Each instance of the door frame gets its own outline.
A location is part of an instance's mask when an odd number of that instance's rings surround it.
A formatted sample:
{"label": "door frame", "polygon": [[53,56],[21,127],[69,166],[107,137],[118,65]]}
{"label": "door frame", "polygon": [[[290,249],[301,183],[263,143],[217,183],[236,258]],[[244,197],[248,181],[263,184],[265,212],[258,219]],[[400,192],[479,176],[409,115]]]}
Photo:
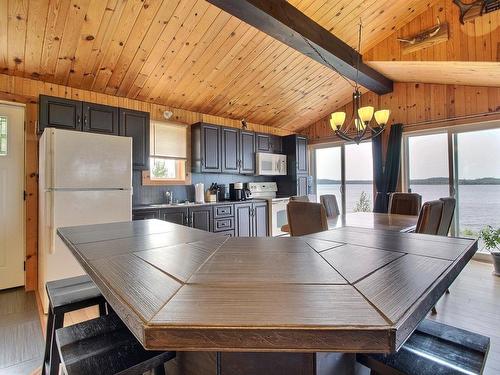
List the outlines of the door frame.
{"label": "door frame", "polygon": [[[23,159],[21,172],[23,177],[22,180],[23,181],[22,190],[26,192],[26,131],[26,105],[23,103],[0,100],[0,105],[15,107],[19,107],[23,109],[23,113],[22,146],[22,155]],[[23,199],[22,212],[21,211],[22,218],[21,222],[22,226],[21,230],[23,234],[22,239],[22,248],[24,267],[24,280],[23,287],[27,288],[26,287],[27,282],[26,263],[26,227],[27,229],[26,220],[26,199],[27,198]]]}

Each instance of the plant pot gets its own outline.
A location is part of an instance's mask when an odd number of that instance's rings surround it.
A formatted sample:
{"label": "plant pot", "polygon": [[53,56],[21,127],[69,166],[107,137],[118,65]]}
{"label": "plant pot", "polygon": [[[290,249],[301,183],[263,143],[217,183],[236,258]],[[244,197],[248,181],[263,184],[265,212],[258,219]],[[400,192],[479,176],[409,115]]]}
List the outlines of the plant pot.
{"label": "plant pot", "polygon": [[496,276],[500,276],[500,251],[498,252],[491,252],[492,257],[493,261],[494,269],[494,273]]}

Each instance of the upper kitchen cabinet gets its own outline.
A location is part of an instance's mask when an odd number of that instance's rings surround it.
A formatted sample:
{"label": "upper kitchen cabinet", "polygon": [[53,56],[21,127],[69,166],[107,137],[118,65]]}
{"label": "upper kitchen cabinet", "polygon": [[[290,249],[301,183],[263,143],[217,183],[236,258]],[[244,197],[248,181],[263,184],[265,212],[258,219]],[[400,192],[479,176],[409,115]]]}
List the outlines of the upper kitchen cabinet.
{"label": "upper kitchen cabinet", "polygon": [[149,169],[150,139],[150,117],[148,112],[144,112],[119,108],[119,135],[123,136],[132,137],[133,168],[139,170]]}
{"label": "upper kitchen cabinet", "polygon": [[282,153],[282,144],[281,137],[276,135],[267,134],[259,133],[255,133],[256,147],[256,152],[275,153]]}
{"label": "upper kitchen cabinet", "polygon": [[83,105],[83,131],[113,135],[119,135],[119,109],[115,107],[110,106],[84,102]]}
{"label": "upper kitchen cabinet", "polygon": [[236,128],[225,128],[224,126],[221,130],[221,148],[222,170],[223,173],[239,173],[239,168],[240,164],[239,157],[240,153],[239,136],[239,130]]}
{"label": "upper kitchen cabinet", "polygon": [[240,130],[240,173],[245,174],[255,174],[255,133],[253,132]]}
{"label": "upper kitchen cabinet", "polygon": [[288,171],[292,176],[297,175],[303,175],[308,174],[308,159],[307,142],[307,138],[302,136],[296,135],[291,135],[283,137],[283,152],[287,155],[288,165]]}
{"label": "upper kitchen cabinet", "polygon": [[191,127],[192,141],[192,168],[193,172],[222,172],[221,161],[221,127],[215,125],[204,123],[197,123]]}
{"label": "upper kitchen cabinet", "polygon": [[62,98],[40,95],[39,106],[39,131],[42,132],[47,127],[51,127],[70,130],[75,130],[82,131],[82,102],[79,101]]}

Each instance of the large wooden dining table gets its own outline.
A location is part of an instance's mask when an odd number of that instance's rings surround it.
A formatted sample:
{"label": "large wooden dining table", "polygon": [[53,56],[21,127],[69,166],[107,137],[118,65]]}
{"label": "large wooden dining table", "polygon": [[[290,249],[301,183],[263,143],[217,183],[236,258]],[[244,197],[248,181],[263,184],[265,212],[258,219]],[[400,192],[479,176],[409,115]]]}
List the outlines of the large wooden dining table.
{"label": "large wooden dining table", "polygon": [[[182,373],[263,373],[283,363],[284,373],[317,374],[331,372],[325,365],[333,352],[347,353],[364,352],[388,353],[398,350],[461,271],[477,249],[477,240],[453,238],[358,227],[342,227],[302,237],[276,238],[231,238],[159,220],[139,221],[63,228],[57,229],[59,235],[120,317],[146,349],[178,350],[178,362],[190,358],[184,365],[190,367],[199,360],[201,366],[212,366],[214,372],[195,370]],[[248,372],[233,369],[247,367]]]}

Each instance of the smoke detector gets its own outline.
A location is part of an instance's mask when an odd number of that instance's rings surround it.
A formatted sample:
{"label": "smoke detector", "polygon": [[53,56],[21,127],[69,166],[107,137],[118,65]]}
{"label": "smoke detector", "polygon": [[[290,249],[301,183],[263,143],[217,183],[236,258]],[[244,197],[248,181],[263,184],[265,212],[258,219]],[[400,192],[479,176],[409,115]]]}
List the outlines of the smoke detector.
{"label": "smoke detector", "polygon": [[165,111],[164,110],[163,115],[166,120],[168,120],[172,117],[173,113],[174,112],[169,111]]}

